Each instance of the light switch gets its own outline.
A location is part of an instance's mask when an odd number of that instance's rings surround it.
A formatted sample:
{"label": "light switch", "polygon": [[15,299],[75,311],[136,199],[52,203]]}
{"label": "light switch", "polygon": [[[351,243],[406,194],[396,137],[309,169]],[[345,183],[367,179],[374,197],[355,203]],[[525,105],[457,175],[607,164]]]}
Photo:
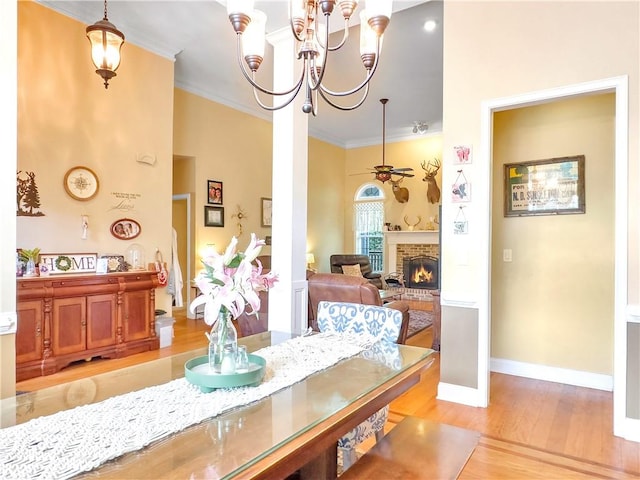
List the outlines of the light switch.
{"label": "light switch", "polygon": [[510,249],[504,249],[503,252],[503,261],[506,262],[512,262],[512,250]]}

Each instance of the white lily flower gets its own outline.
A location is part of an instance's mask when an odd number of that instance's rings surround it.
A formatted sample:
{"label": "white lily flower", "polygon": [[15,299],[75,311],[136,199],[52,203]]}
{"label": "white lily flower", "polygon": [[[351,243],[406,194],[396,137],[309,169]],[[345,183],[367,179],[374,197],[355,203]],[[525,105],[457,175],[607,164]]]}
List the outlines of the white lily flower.
{"label": "white lily flower", "polygon": [[247,309],[252,313],[258,311],[260,304],[260,299],[257,292],[265,290],[272,286],[278,279],[273,273],[262,274],[262,266],[260,262],[252,263],[258,257],[265,242],[259,239],[252,232],[250,241],[245,251],[239,254],[236,250],[238,240],[234,235],[222,256],[215,251],[202,260],[204,268],[195,278],[195,282],[201,294],[192,301],[189,308],[193,314],[199,306],[205,305],[205,322],[211,326],[216,320],[222,309],[227,309],[235,319]]}

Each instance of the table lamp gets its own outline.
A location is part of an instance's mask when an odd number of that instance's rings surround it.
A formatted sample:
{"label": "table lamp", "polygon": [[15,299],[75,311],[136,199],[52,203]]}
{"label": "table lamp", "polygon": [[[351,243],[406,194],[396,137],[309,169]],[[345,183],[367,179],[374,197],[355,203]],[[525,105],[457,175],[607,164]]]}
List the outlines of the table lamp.
{"label": "table lamp", "polygon": [[313,253],[307,253],[306,256],[307,269],[312,271],[316,271],[311,268],[312,263],[313,264],[315,264],[315,258]]}

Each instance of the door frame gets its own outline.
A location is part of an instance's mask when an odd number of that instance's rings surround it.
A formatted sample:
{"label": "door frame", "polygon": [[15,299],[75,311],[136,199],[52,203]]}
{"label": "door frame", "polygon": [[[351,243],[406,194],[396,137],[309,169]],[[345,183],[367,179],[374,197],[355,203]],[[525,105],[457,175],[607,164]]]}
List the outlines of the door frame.
{"label": "door frame", "polygon": [[628,245],[628,143],[629,135],[628,104],[628,75],[615,77],[484,101],[481,104],[481,156],[487,160],[487,167],[481,171],[482,178],[477,184],[482,193],[479,197],[484,198],[487,215],[482,216],[480,237],[483,243],[481,247],[481,278],[485,279],[480,296],[478,326],[478,399],[480,404],[486,406],[489,402],[491,306],[491,223],[492,175],[493,113],[505,110],[524,107],[582,95],[611,92],[615,94],[614,218],[614,343],[613,416],[614,435],[637,441],[639,434],[634,432],[637,421],[626,417],[627,379]]}
{"label": "door frame", "polygon": [[187,222],[186,234],[187,254],[187,264],[185,268],[185,279],[183,287],[184,287],[184,306],[185,306],[188,318],[196,318],[188,316],[193,314],[191,314],[189,309],[191,286],[190,282],[192,277],[191,274],[191,261],[193,249],[192,244],[192,236],[191,198],[191,194],[186,193],[184,194],[176,194],[172,195],[172,201],[181,200],[186,200],[186,206],[187,210],[186,214]]}

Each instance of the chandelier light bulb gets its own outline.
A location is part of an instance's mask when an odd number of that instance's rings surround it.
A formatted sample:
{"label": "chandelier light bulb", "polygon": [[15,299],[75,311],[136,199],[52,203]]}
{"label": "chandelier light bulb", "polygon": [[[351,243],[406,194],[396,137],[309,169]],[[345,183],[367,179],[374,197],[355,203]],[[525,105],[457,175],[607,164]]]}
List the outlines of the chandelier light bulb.
{"label": "chandelier light bulb", "polygon": [[[334,90],[324,83],[325,69],[328,55],[338,50],[345,44],[349,36],[349,21],[358,6],[358,0],[290,0],[289,5],[289,17],[291,32],[297,43],[296,58],[303,63],[299,77],[289,89],[278,91],[268,89],[260,85],[256,77],[257,71],[264,58],[266,15],[254,9],[254,0],[227,0],[227,11],[230,22],[237,35],[237,54],[242,74],[253,88],[255,100],[261,108],[271,111],[277,110],[289,105],[302,89],[305,95],[302,108],[305,113],[317,114],[317,103],[319,98],[338,110],[354,110],[364,103],[369,91],[369,83],[377,69],[384,32],[390,20],[392,9],[392,0],[366,0],[367,10],[360,13],[361,23],[360,47],[364,76],[360,83],[352,88],[344,90]],[[330,18],[337,4],[344,21],[342,41],[329,45]],[[360,98],[350,105],[343,105],[337,102],[339,98],[352,96],[360,92]],[[275,97],[272,105],[265,104],[260,98],[261,94]]]}

